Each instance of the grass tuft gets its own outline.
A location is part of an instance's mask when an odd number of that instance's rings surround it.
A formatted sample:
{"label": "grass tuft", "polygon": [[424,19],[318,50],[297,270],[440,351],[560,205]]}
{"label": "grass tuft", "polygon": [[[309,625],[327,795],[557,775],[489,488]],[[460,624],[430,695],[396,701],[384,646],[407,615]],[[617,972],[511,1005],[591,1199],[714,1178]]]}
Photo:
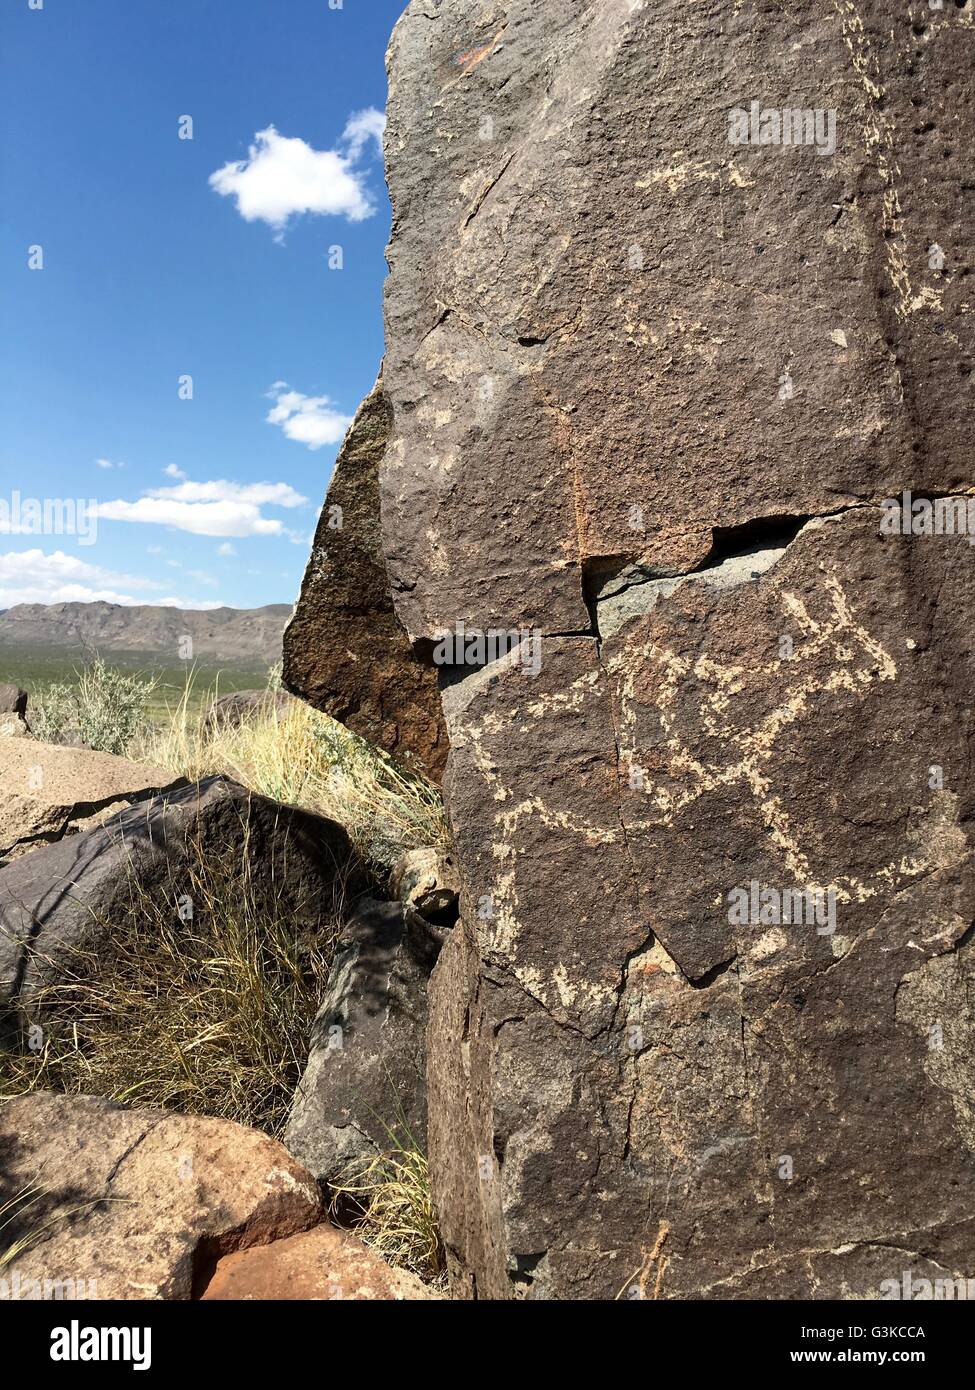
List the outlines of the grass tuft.
{"label": "grass tuft", "polygon": [[298,701],[281,710],[270,699],[258,714],[235,726],[216,727],[195,715],[187,693],[163,724],[154,729],[141,751],[143,759],[194,780],[222,771],[254,792],[334,819],[346,829],[361,857],[375,869],[387,871],[403,851],[428,845],[447,846],[448,833],[439,789],[424,777],[407,771],[327,716]]}
{"label": "grass tuft", "polygon": [[389,1263],[413,1272],[430,1285],[442,1283],[445,1269],[444,1249],[433,1206],[427,1159],[414,1139],[407,1134],[403,1142],[391,1132],[393,1146],[383,1152],[350,1166],[332,1182],[332,1214],[344,1222],[350,1207],[357,1213],[352,1223],[357,1235],[382,1258]]}

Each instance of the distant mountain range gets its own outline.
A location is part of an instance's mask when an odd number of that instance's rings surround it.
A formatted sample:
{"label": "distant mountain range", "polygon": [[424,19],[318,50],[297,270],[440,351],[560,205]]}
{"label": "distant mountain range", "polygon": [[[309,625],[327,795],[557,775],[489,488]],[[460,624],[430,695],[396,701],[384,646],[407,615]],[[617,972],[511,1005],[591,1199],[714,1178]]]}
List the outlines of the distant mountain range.
{"label": "distant mountain range", "polygon": [[192,639],[193,657],[230,663],[271,665],[280,660],[282,633],[291,612],[291,605],[277,604],[249,610],[224,607],[203,611],[187,611],[169,607],[116,605],[103,602],[50,604],[23,604],[0,612],[0,647],[42,648],[74,654],[82,651],[141,653],[174,660],[181,656],[180,643],[187,635]]}

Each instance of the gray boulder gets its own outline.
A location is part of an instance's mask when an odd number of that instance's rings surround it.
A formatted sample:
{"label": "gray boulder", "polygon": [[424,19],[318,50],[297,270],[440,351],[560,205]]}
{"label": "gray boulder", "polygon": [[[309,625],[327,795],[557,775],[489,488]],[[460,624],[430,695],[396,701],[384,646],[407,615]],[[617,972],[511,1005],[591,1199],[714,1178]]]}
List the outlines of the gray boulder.
{"label": "gray boulder", "polygon": [[0,718],[11,714],[25,719],[28,699],[28,693],[15,684],[9,683],[0,684]]}
{"label": "gray boulder", "polygon": [[266,689],[254,689],[230,693],[213,701],[207,714],[207,723],[213,728],[237,727],[253,718],[268,718],[273,712],[279,719],[284,717],[296,700],[284,690],[270,691]]}
{"label": "gray boulder", "polygon": [[314,1025],[308,1066],[297,1090],[283,1141],[293,1155],[321,1179],[328,1182],[355,1163],[397,1144],[426,1146],[425,1032],[427,1019],[427,984],[441,946],[441,933],[401,905],[364,899],[336,944],[326,997]]}

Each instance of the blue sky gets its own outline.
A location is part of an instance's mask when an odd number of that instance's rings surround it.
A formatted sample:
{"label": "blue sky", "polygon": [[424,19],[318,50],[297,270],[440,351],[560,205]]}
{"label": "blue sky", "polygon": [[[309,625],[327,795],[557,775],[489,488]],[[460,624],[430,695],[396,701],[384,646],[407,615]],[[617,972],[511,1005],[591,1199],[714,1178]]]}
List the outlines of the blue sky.
{"label": "blue sky", "polygon": [[[5,1],[0,9],[0,102],[2,106],[0,260],[5,327],[0,354],[3,401],[0,434],[0,609],[22,602],[94,599],[249,607],[295,599],[343,425],[372,385],[382,356],[381,291],[390,218],[378,141],[386,96],[384,49],[407,0],[278,0],[42,0]],[[96,536],[37,534],[24,498],[98,501]],[[179,139],[181,117],[192,117],[192,139]],[[180,378],[192,376],[192,399],[180,399]],[[329,268],[329,249],[341,246],[342,269]]]}

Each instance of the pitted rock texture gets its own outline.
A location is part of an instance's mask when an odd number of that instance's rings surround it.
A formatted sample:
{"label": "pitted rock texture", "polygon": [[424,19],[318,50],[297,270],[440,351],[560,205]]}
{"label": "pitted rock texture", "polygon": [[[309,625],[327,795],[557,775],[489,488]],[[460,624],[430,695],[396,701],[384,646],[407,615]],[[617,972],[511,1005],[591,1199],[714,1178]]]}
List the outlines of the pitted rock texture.
{"label": "pitted rock texture", "polygon": [[124,1107],[104,1098],[37,1093],[8,1100],[0,1109],[0,1205],[5,1205],[4,1248],[23,1247],[3,1268],[7,1298],[53,1298],[188,1300],[204,1286],[221,1256],[295,1236],[321,1221],[321,1197],[314,1179],[279,1144],[266,1135],[227,1120]]}
{"label": "pitted rock texture", "polygon": [[[975,1270],[973,1071],[961,1005],[972,993],[971,718],[975,553],[962,536],[882,536],[880,502],[898,493],[971,495],[971,124],[975,92],[975,17],[970,6],[896,13],[878,0],[817,0],[803,9],[559,0],[413,0],[391,41],[387,167],[394,208],[384,384],[393,422],[381,469],[383,544],[398,616],[421,653],[441,629],[539,627],[547,636],[535,679],[512,657],[446,679],[442,693],[451,751],[444,783],[462,881],[463,926],[450,934],[432,979],[429,1055],[430,1163],[456,1292],[478,1297],[870,1297],[905,1267]],[[729,109],[835,110],[836,150],[728,144]],[[733,920],[729,894],[752,887],[822,893],[833,923]]]}
{"label": "pitted rock texture", "polygon": [[[447,786],[473,939],[450,938],[435,975],[430,1057],[431,1159],[461,1289],[471,1272],[489,1297],[520,1286],[542,1296],[615,1297],[635,1269],[654,1296],[869,1296],[881,1247],[898,1278],[897,1250],[927,1256],[964,1276],[975,1254],[971,1016],[975,861],[969,848],[973,661],[968,632],[975,605],[975,555],[962,538],[881,538],[876,508],[806,527],[771,570],[739,587],[716,590],[692,575],[595,653],[579,639],[549,639],[537,681],[511,663],[467,678],[446,699],[452,749]],[[833,917],[731,923],[729,894],[753,884],[833,893]],[[938,1172],[938,1182],[916,1184],[915,1171]],[[471,1176],[487,1154],[490,1180]]]}
{"label": "pitted rock texture", "polygon": [[358,413],[339,455],[323,508],[298,604],[284,636],[284,680],[287,688],[392,755],[439,781],[448,752],[434,670],[417,659],[395,614],[381,544],[378,470],[388,438],[389,412],[380,380]]}

